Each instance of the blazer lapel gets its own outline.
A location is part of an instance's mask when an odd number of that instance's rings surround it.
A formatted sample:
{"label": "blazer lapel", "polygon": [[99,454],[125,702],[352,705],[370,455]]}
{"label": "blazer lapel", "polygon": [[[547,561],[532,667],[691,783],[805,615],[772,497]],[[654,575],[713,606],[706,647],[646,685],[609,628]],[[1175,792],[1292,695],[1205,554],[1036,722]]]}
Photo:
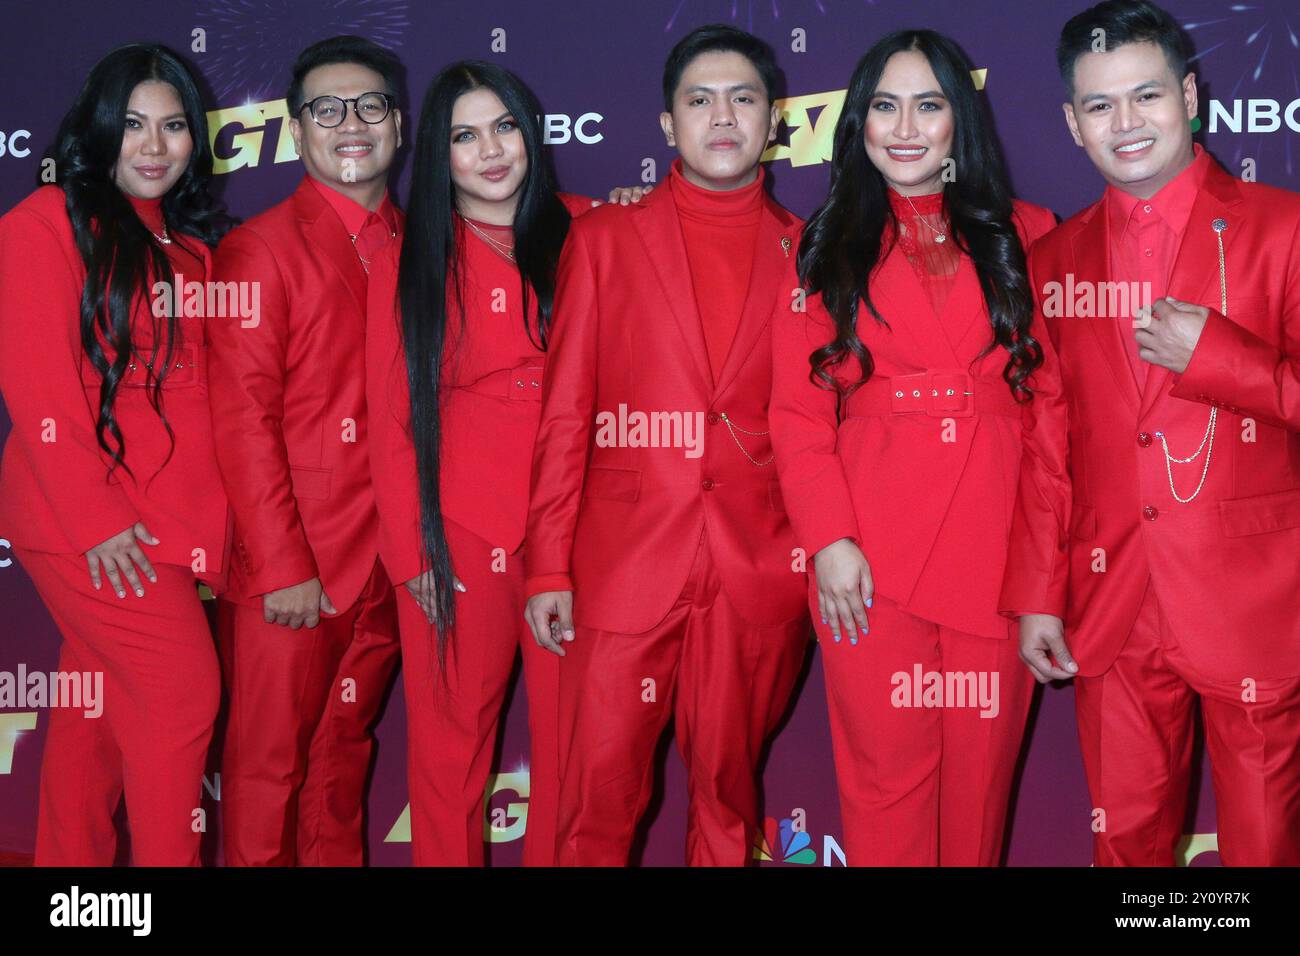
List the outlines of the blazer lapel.
{"label": "blazer lapel", "polygon": [[329,262],[352,296],[360,312],[364,314],[366,299],[366,278],[360,260],[343,224],[309,180],[305,176],[294,195],[299,218],[309,242],[318,256]]}
{"label": "blazer lapel", "polygon": [[[1112,273],[1108,219],[1104,199],[1093,207],[1090,218],[1074,237],[1073,246],[1076,287],[1086,282],[1092,283],[1095,290],[1105,289],[1102,283],[1110,280]],[[1140,396],[1137,381],[1122,337],[1131,321],[1115,317],[1067,318],[1062,321],[1080,323],[1090,330],[1126,404],[1136,413],[1139,407]]]}
{"label": "blazer lapel", "polygon": [[[1225,261],[1229,261],[1229,253],[1235,238],[1242,233],[1241,215],[1237,208],[1241,200],[1235,181],[1212,162],[1207,170],[1186,226],[1169,282],[1168,295],[1183,302],[1219,309],[1221,305],[1217,235],[1212,224],[1220,218],[1228,225],[1222,233]],[[1144,416],[1168,389],[1171,371],[1163,366],[1151,365],[1148,372],[1140,410]],[[1230,288],[1228,305],[1230,310],[1232,293]]]}
{"label": "blazer lapel", "polygon": [[[913,340],[918,368],[958,367],[959,363],[950,341],[916,271],[899,245],[894,243],[868,279],[872,301],[894,335],[904,334]],[[862,302],[859,306],[859,323],[876,321]],[[882,243],[884,249],[890,240],[887,233]],[[949,302],[958,293],[954,287]]]}
{"label": "blazer lapel", "polygon": [[765,197],[763,214],[756,233],[749,285],[740,320],[718,377],[714,394],[720,396],[736,377],[760,337],[768,327],[778,298],[791,292],[778,288],[785,273],[785,260],[795,254],[796,238],[793,219],[770,197]]}
{"label": "blazer lapel", "polygon": [[[969,256],[962,255],[959,260],[958,271],[953,281],[953,285],[945,302],[940,324],[947,337],[958,363],[956,367],[966,367],[986,345],[992,342],[992,328],[977,270]],[[969,355],[969,359],[962,358]]]}
{"label": "blazer lapel", "polygon": [[697,308],[685,246],[670,186],[665,184],[640,203],[632,207],[633,221],[660,284],[664,297],[695,365],[705,395],[711,391],[713,380],[701,323]]}

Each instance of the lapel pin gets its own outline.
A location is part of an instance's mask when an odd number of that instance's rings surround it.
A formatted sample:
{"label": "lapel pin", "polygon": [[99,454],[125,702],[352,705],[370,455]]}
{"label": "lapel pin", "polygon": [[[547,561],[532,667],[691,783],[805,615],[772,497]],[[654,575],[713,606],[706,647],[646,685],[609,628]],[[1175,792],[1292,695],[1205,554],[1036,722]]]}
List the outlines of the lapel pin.
{"label": "lapel pin", "polygon": [[783,250],[786,258],[789,258],[789,254],[791,246],[791,240],[788,236],[783,236],[780,241]]}
{"label": "lapel pin", "polygon": [[1225,219],[1217,218],[1212,221],[1212,227],[1215,232],[1220,234],[1225,231],[1228,225]]}

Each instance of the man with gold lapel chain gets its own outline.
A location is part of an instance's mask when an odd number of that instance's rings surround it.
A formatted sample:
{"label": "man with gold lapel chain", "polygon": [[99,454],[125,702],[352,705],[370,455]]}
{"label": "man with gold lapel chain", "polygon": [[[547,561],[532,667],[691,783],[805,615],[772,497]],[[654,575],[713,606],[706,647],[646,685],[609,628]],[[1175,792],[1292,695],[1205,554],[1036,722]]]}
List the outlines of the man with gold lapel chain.
{"label": "man with gold lapel chain", "polygon": [[527,539],[527,617],[537,641],[560,655],[561,791],[557,848],[559,865],[624,865],[652,788],[655,744],[671,717],[691,782],[686,858],[692,865],[739,866],[749,861],[758,824],[756,767],[762,745],[785,709],[809,636],[805,578],[781,499],[766,422],[771,378],[769,322],[797,236],[798,220],[766,196],[760,156],[775,136],[779,113],[772,100],[777,74],[771,50],[757,38],[727,25],[695,30],[673,49],[665,66],[663,132],[680,154],[667,181],[638,206],[604,206],[573,222],[562,256],[534,462]]}
{"label": "man with gold lapel chain", "polygon": [[[1185,822],[1195,699],[1200,702],[1216,798],[1219,853],[1227,866],[1300,864],[1300,282],[1300,195],[1233,179],[1193,141],[1189,121],[1198,113],[1195,75],[1187,71],[1188,43],[1172,17],[1149,2],[1111,0],[1074,17],[1063,29],[1057,57],[1071,97],[1064,110],[1071,133],[1109,184],[1102,199],[1035,243],[1029,269],[1053,347],[1034,406],[1034,426],[1056,439],[1024,462],[1001,607],[1020,618],[1021,656],[1040,682],[1073,678],[1082,753],[1093,805],[1094,861],[1097,865],[1170,865]],[[1151,305],[1121,316],[1097,307],[1116,300],[1113,282],[1152,289]]]}
{"label": "man with gold lapel chain", "polygon": [[371,730],[398,657],[396,605],[378,554],[378,524],[366,442],[364,335],[368,264],[401,234],[402,218],[386,191],[389,168],[401,140],[396,98],[401,66],[394,53],[358,36],[323,39],[299,55],[288,95],[291,129],[307,175],[290,197],[230,233],[218,249],[214,273],[220,280],[259,283],[261,310],[254,322],[220,322],[213,333],[211,404],[218,462],[236,520],[230,588],[218,607],[218,633],[230,710],[223,757],[223,844],[230,865],[360,865],[363,861],[362,806],[372,747]]}

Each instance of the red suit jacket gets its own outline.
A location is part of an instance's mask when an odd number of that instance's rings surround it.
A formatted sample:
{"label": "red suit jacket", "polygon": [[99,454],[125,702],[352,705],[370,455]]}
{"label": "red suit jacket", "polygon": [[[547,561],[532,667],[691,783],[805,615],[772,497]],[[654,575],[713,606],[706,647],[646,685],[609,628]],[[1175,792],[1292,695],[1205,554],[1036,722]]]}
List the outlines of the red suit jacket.
{"label": "red suit jacket", "polygon": [[[1212,309],[1189,365],[1181,376],[1153,364],[1140,394],[1124,351],[1132,322],[1114,318],[1044,318],[1059,360],[1060,394],[1034,403],[1035,453],[1025,456],[1001,607],[1009,613],[1042,612],[1065,618],[1069,644],[1083,675],[1099,675],[1109,667],[1127,637],[1149,580],[1176,637],[1194,666],[1210,679],[1282,678],[1300,675],[1300,285],[1300,195],[1236,180],[1212,163],[1193,207],[1167,290],[1151,291]],[[1029,267],[1042,312],[1048,282],[1099,282],[1110,279],[1108,219],[1101,202],[1073,217],[1034,246]],[[1220,409],[1209,472],[1199,495],[1187,505],[1173,499],[1158,431],[1166,433],[1171,455],[1187,458],[1203,440],[1211,405]],[[1221,315],[1218,251],[1212,222],[1223,218],[1229,314]],[[1196,487],[1205,453],[1194,464],[1172,466],[1178,492],[1186,498]]]}
{"label": "red suit jacket", "polygon": [[[902,249],[896,245],[870,277],[872,300],[890,327],[884,327],[863,306],[856,330],[876,362],[872,378],[849,397],[837,423],[836,395],[809,382],[809,355],[834,339],[834,324],[819,295],[807,297],[805,312],[794,311],[789,300],[779,303],[772,321],[773,376],[772,429],[784,496],[799,544],[811,556],[839,538],[855,538],[871,566],[876,590],[918,616],[967,632],[997,638],[1007,637],[1007,623],[997,610],[1021,453],[1022,406],[1017,406],[1002,375],[1008,354],[1000,347],[981,357],[993,334],[974,263],[963,255],[942,315],[938,315]],[[1016,221],[1024,246],[1056,225],[1052,213],[1037,206],[1015,203]],[[852,357],[839,373],[855,382],[861,369]],[[789,261],[785,286],[799,286],[793,258]]]}
{"label": "red suit jacket", "polygon": [[212,412],[218,459],[236,520],[235,548],[231,563],[231,599],[250,605],[267,592],[318,577],[339,612],[353,604],[371,574],[377,555],[377,523],[367,450],[364,333],[367,276],[339,218],[306,177],[292,196],[232,231],[217,249],[214,271],[218,281],[260,282],[260,316],[247,328],[237,319],[214,322]]}
{"label": "red suit jacket", "polygon": [[[518,269],[464,228],[465,258],[463,301],[466,310],[464,338],[450,295],[447,340],[444,350],[440,495],[443,515],[512,555],[523,541],[533,446],[539,415],[545,356],[537,347],[535,300],[530,299],[532,341],[524,330],[521,283]],[[371,266],[366,337],[366,376],[373,480],[380,521],[379,546],[385,568],[395,585],[416,577],[423,569],[419,498],[414,448],[410,436],[410,392],[396,300],[400,243],[390,244]],[[560,193],[559,197],[574,218],[592,209],[590,198]],[[504,311],[493,311],[498,289],[504,292]]]}
{"label": "red suit jacket", "polygon": [[[208,408],[208,351],[204,326],[213,320],[182,312],[172,368],[162,387],[162,407],[174,433],[175,447],[150,403],[144,368],[127,368],[113,408],[126,441],[125,461],[135,478],[120,466],[107,478],[109,457],[100,450],[94,433],[101,377],[86,356],[80,339],[79,306],[86,274],[74,240],[62,189],[45,185],[0,219],[0,385],[13,426],[6,445],[0,479],[0,526],[15,543],[38,551],[81,554],[140,521],[161,541],[144,549],[152,561],[194,567],[201,548],[206,569],[197,574],[219,588],[228,528],[227,504],[215,461]],[[132,316],[132,341],[139,353],[153,354],[151,299],[142,292]],[[191,237],[174,237],[203,261],[206,275],[212,259],[206,245]],[[203,281],[206,276],[186,276],[184,281]]]}
{"label": "red suit jacket", "polygon": [[[638,205],[600,207],[573,223],[560,263],[556,311],[534,455],[526,550],[530,594],[572,578],[576,624],[628,634],[645,631],[662,619],[684,587],[704,528],[727,596],[741,615],[757,624],[783,623],[806,613],[804,575],[792,573],[794,543],[773,466],[757,467],[773,455],[767,435],[730,434],[722,415],[749,432],[766,433],[771,371],[769,326],[773,301],[784,294],[784,265],[800,222],[769,197],[758,228],[748,299],[720,376],[713,380],[673,193],[663,185]],[[631,413],[679,413],[702,421],[702,455],[688,458],[683,447],[620,447],[618,441],[597,441],[597,415],[618,416],[620,404]]]}

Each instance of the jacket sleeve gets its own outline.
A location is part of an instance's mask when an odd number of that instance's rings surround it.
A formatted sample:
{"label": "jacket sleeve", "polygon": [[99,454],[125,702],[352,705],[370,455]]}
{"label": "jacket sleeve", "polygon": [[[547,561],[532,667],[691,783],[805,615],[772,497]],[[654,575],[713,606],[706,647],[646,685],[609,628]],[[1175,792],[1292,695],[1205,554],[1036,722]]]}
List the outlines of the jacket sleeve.
{"label": "jacket sleeve", "polygon": [[526,535],[527,577],[525,586],[528,596],[551,590],[572,590],[571,555],[595,414],[599,309],[598,292],[592,257],[583,229],[571,227],[558,267],[553,323],[550,331],[538,434],[535,442]]}
{"label": "jacket sleeve", "polygon": [[1291,255],[1281,311],[1281,347],[1274,346],[1212,308],[1185,372],[1177,377],[1171,392],[1175,397],[1228,407],[1233,411],[1300,433],[1300,244],[1300,224],[1290,240]]}
{"label": "jacket sleeve", "polygon": [[417,577],[423,570],[419,493],[414,449],[410,429],[410,395],[405,353],[399,329],[396,302],[397,258],[389,254],[373,265],[368,290],[366,322],[366,381],[368,440],[373,485],[379,518],[379,545],[382,560],[392,583],[398,585]]}
{"label": "jacket sleeve", "polygon": [[1043,349],[1043,362],[1032,377],[1033,399],[1022,407],[1022,455],[1018,490],[1010,533],[1007,562],[999,604],[1000,612],[1013,618],[1027,613],[1042,613],[1064,618],[1068,583],[1068,538],[1072,493],[1068,453],[1068,406],[1064,396],[1058,356],[1042,313],[1038,280],[1035,273],[1036,256],[1031,255],[1029,273],[1035,299],[1035,312],[1031,332]]}
{"label": "jacket sleeve", "polygon": [[18,208],[0,220],[0,388],[13,426],[8,440],[36,476],[64,538],[77,553],[83,553],[134,525],[140,518],[121,485],[108,480],[109,457],[99,449],[95,427],[99,382],[83,382],[80,328],[81,281],[70,257],[77,253],[43,218]]}
{"label": "jacket sleeve", "polygon": [[769,410],[769,424],[783,500],[798,544],[809,557],[841,538],[860,539],[849,485],[837,448],[838,427],[835,392],[814,385],[809,378],[809,355],[835,338],[832,319],[818,296],[796,295],[799,280],[792,259],[771,321],[772,393]]}
{"label": "jacket sleeve", "polygon": [[251,595],[260,595],[318,577],[318,571],[297,507],[282,428],[290,321],[287,297],[274,250],[251,228],[235,229],[219,246],[214,263],[214,277],[221,282],[255,282],[259,284],[259,313],[246,323],[238,317],[214,319],[210,325],[211,346],[209,390],[217,461],[236,521],[235,561],[241,565]]}

